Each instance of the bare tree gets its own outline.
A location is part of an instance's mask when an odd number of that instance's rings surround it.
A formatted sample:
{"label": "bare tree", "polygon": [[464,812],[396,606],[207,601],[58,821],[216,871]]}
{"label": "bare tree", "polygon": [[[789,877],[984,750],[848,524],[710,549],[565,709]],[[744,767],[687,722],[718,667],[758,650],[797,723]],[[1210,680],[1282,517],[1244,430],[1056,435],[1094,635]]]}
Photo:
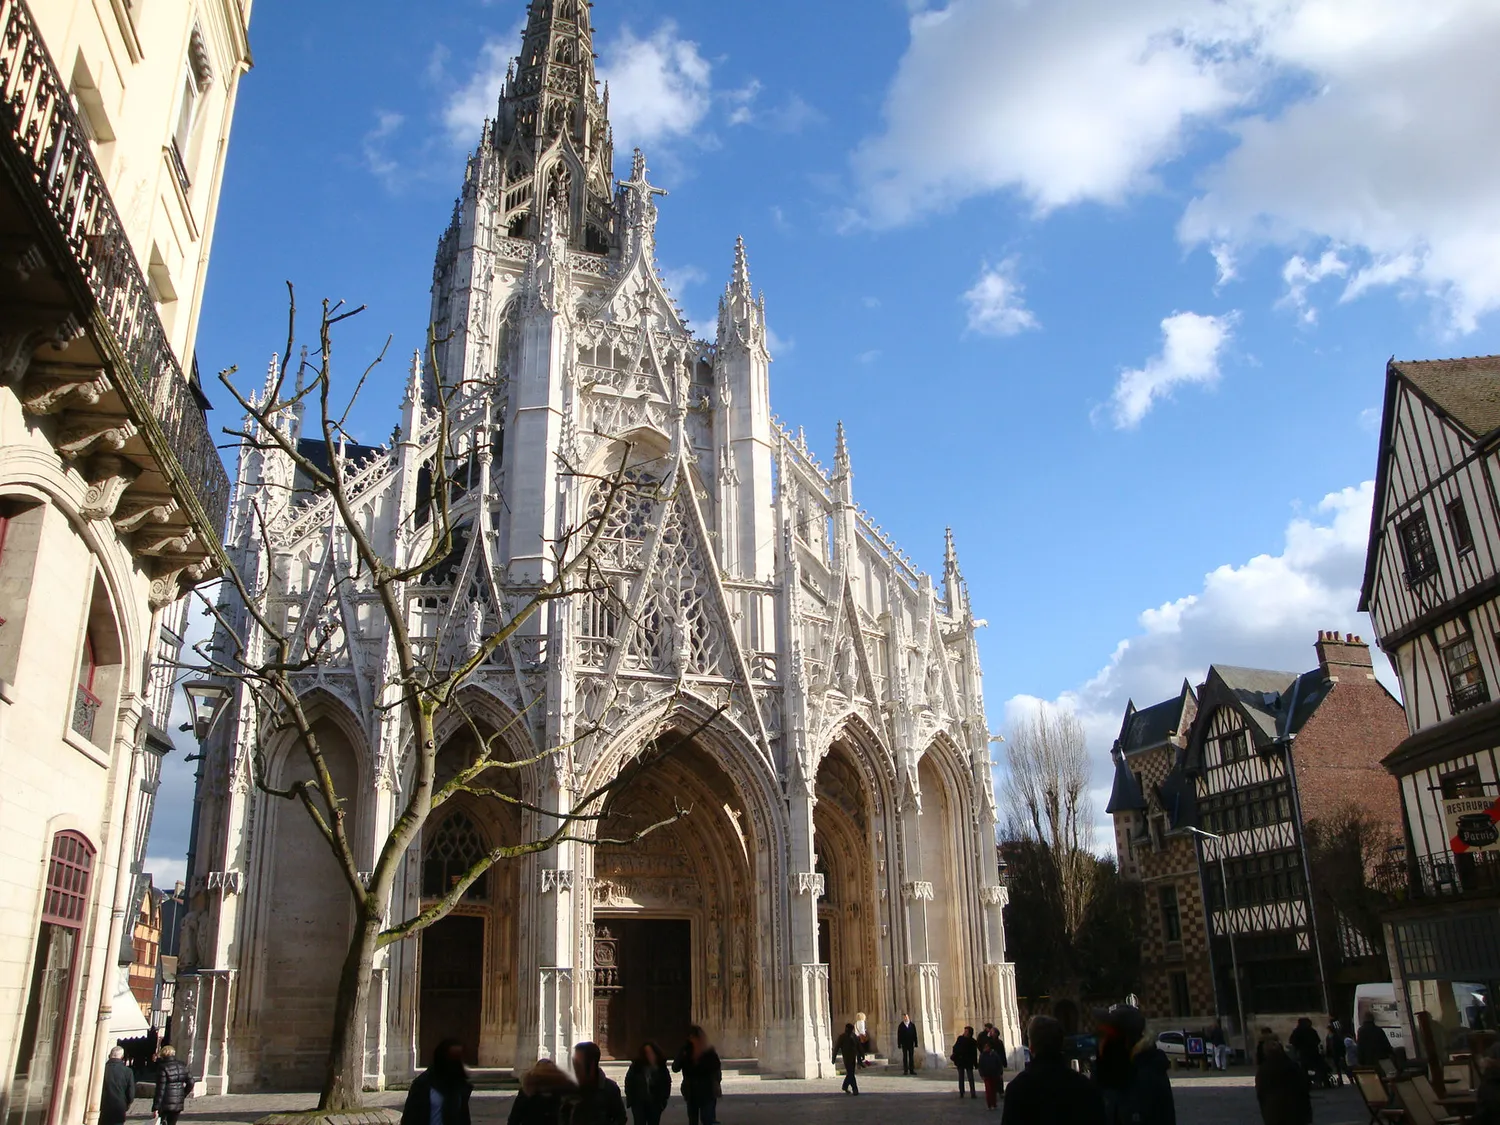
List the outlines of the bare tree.
{"label": "bare tree", "polygon": [[1053,897],[1062,939],[1070,945],[1075,944],[1086,920],[1098,876],[1098,865],[1094,850],[1094,812],[1088,789],[1089,771],[1085,733],[1081,722],[1073,712],[1044,704],[1028,716],[1015,722],[1008,737],[1005,789],[1010,818],[1007,828],[1010,838],[1034,843],[1047,872],[1044,882]]}
{"label": "bare tree", "polygon": [[[482,386],[438,378],[433,340],[428,347],[436,425],[425,451],[431,474],[431,514],[424,526],[403,525],[396,550],[383,555],[350,488],[350,468],[342,454],[350,410],[384,353],[363,370],[346,400],[334,404],[334,328],[359,311],[323,302],[316,347],[293,370],[297,308],[291,295],[286,349],[263,395],[238,390],[232,368],[219,376],[249,420],[245,430],[229,431],[242,445],[288,457],[314,494],[331,498],[335,533],[349,545],[351,569],[336,580],[376,604],[389,645],[376,705],[403,715],[407,745],[403,803],[376,851],[373,870],[363,871],[345,814],[350,795],[339,792],[305,696],[306,679],[333,658],[333,631],[293,627],[269,604],[274,580],[266,566],[244,574],[230,557],[220,560],[233,597],[205,603],[218,624],[213,640],[196,646],[197,670],[234,683],[253,711],[256,731],[249,764],[253,782],[261,792],[302,805],[336,861],[352,901],[354,922],[338,982],[320,1110],[337,1112],[359,1107],[371,971],[379,948],[407,939],[446,916],[494,863],[550,849],[563,842],[629,844],[689,813],[678,804],[667,818],[608,840],[577,835],[579,824],[603,819],[609,795],[691,740],[722,712],[722,706],[690,732],[657,730],[638,756],[610,781],[578,797],[567,815],[531,804],[494,782],[495,772],[521,770],[567,752],[573,744],[553,745],[520,760],[504,752],[524,715],[489,733],[464,708],[461,690],[479,668],[545,605],[574,596],[615,597],[594,561],[595,550],[612,513],[640,483],[628,471],[628,447],[614,470],[594,477],[604,501],[552,543],[550,562],[536,586],[516,592],[517,605],[460,646],[429,644],[412,633],[415,584],[451,559],[458,536],[451,504],[457,455],[452,418],[455,408]],[[434,810],[460,793],[509,804],[536,815],[542,831],[528,841],[495,847],[472,863],[443,895],[408,918],[390,920],[398,870]],[[439,784],[437,770],[439,718],[456,714],[472,735],[475,755]],[[265,749],[289,744],[306,759],[312,777],[279,786],[266,773]],[[310,456],[299,443],[294,416],[315,407],[322,456]],[[255,501],[248,531],[270,556],[272,535],[262,505]],[[595,732],[578,730],[574,743]]]}

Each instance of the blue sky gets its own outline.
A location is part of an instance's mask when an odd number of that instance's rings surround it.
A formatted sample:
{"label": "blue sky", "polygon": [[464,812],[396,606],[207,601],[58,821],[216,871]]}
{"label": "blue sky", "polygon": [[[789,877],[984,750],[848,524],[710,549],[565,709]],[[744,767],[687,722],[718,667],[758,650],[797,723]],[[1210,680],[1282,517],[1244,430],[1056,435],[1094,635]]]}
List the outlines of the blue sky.
{"label": "blue sky", "polygon": [[[601,74],[610,79],[619,166],[639,143],[662,187],[659,258],[682,306],[706,327],[742,234],[773,333],[772,408],[829,460],[836,420],[847,424],[858,499],[923,567],[940,571],[943,527],[953,526],[982,633],[991,726],[1034,699],[1061,700],[1082,712],[1102,762],[1127,697],[1153,703],[1213,662],[1307,668],[1320,627],[1369,632],[1355,611],[1385,360],[1500,352],[1500,151],[1495,134],[1500,8],[1485,0],[1033,0],[764,0],[756,5],[597,0],[594,11]],[[205,372],[233,364],[257,374],[284,337],[286,279],[307,309],[324,296],[369,306],[341,337],[349,364],[366,359],[390,333],[398,356],[422,343],[434,248],[525,15],[522,1],[261,3],[250,27],[256,66],[242,82],[197,349]],[[397,418],[402,364],[395,361],[369,391],[357,427],[381,442]],[[187,789],[179,770],[166,788],[152,855],[180,854]]]}

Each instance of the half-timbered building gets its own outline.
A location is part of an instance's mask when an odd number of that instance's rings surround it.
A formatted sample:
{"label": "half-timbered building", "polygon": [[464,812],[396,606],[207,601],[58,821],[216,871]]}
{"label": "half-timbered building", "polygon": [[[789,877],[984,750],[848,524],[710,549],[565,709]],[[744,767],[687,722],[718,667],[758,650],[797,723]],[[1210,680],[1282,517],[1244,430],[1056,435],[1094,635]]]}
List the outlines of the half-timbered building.
{"label": "half-timbered building", "polygon": [[1165,830],[1191,839],[1199,870],[1219,1012],[1244,1016],[1246,1026],[1288,1029],[1298,1016],[1346,1012],[1356,983],[1383,978],[1377,934],[1361,933],[1356,920],[1335,909],[1314,882],[1309,845],[1316,823],[1330,825],[1355,818],[1396,832],[1400,817],[1396,790],[1379,763],[1404,735],[1401,706],[1375,678],[1368,646],[1358,637],[1323,631],[1317,641],[1318,666],[1302,674],[1214,665],[1197,693],[1197,709],[1172,773],[1158,787],[1157,799],[1166,816]]}
{"label": "half-timbered building", "polygon": [[1406,843],[1402,880],[1403,905],[1387,917],[1392,971],[1406,1018],[1425,1009],[1440,1029],[1456,1030],[1488,1007],[1492,1027],[1500,970],[1500,702],[1493,694],[1500,683],[1500,498],[1496,498],[1500,443],[1500,356],[1388,364],[1373,513],[1362,599],[1401,682],[1410,734],[1384,762],[1400,783]]}
{"label": "half-timbered building", "polygon": [[1139,1005],[1152,1030],[1210,1026],[1219,1015],[1199,869],[1192,834],[1174,826],[1178,796],[1166,782],[1175,769],[1197,711],[1197,698],[1187,681],[1176,696],[1141,710],[1128,703],[1119,736],[1111,749],[1116,774],[1106,812],[1113,817],[1118,864],[1123,878],[1141,884],[1143,905],[1140,958]]}

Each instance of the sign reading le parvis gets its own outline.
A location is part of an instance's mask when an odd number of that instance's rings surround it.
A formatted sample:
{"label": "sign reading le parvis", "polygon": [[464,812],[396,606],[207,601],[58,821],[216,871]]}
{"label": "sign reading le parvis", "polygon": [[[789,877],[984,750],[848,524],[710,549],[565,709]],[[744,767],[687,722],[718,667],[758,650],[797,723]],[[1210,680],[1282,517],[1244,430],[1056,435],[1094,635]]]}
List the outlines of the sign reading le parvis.
{"label": "sign reading le parvis", "polygon": [[1445,827],[1449,837],[1451,850],[1456,854],[1485,851],[1500,851],[1500,825],[1496,824],[1500,816],[1500,801],[1484,797],[1447,798],[1443,802]]}

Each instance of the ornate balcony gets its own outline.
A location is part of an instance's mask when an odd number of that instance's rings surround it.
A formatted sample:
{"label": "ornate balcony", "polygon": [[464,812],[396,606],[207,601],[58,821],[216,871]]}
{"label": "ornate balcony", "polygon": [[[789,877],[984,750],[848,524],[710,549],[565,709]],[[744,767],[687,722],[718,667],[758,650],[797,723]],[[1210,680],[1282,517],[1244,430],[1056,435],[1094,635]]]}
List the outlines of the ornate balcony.
{"label": "ornate balcony", "polygon": [[167,604],[187,585],[216,572],[230,484],[204,417],[205,401],[172,352],[149,286],[96,163],[83,125],[23,0],[0,0],[0,381],[15,388],[29,418],[89,483],[83,516],[112,520],[117,530],[131,536],[134,553],[149,560],[154,604]]}
{"label": "ornate balcony", "polygon": [[1431,856],[1419,856],[1410,861],[1393,861],[1379,866],[1372,884],[1398,901],[1428,900],[1475,894],[1486,895],[1500,895],[1500,852],[1471,852],[1460,857],[1445,853]]}

